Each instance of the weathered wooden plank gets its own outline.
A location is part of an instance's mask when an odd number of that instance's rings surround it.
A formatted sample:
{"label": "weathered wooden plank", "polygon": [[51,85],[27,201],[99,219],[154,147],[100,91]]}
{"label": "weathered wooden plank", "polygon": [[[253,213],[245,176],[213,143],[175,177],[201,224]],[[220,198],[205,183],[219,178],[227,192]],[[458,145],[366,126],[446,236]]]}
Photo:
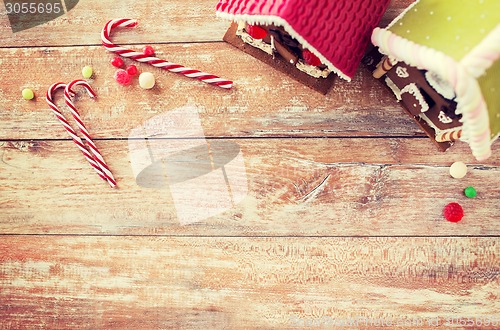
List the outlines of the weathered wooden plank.
{"label": "weathered wooden plank", "polygon": [[498,328],[500,303],[497,298],[499,287],[498,240],[493,238],[339,238],[330,239],[298,238],[196,238],[3,236],[0,242],[0,306],[2,328],[136,328],[147,329],[170,328],[251,329],[274,328],[293,328],[297,326],[320,324],[306,322],[353,322],[351,327],[370,329],[377,325],[401,322],[409,329],[445,326],[450,318],[458,322],[472,318],[471,326],[494,318],[494,325],[485,328]]}
{"label": "weathered wooden plank", "polygon": [[[369,238],[332,236],[467,236],[500,235],[499,144],[494,145],[494,156],[482,165],[474,161],[466,145],[458,145],[446,153],[438,153],[426,138],[403,138],[424,135],[400,109],[392,96],[361,69],[351,85],[339,80],[333,91],[325,98],[220,41],[229,23],[214,18],[215,0],[117,1],[82,1],[68,15],[28,31],[11,34],[6,16],[0,14],[0,245],[0,328],[162,328],[243,329],[319,327],[346,326],[369,329],[399,320],[408,330],[446,325],[451,316],[455,325],[481,326],[476,322],[497,322],[486,328],[498,328],[498,238]],[[132,15],[142,24],[133,31],[121,32],[113,39],[137,49],[152,43],[159,56],[235,80],[235,88],[229,92],[142,65],[139,70],[155,72],[158,87],[148,92],[139,89],[136,83],[123,89],[111,79],[115,69],[108,63],[112,56],[99,47],[99,32],[106,19]],[[94,102],[81,94],[76,102],[88,126],[97,143],[118,179],[119,189],[113,190],[100,181],[50,112],[42,97],[50,83],[79,78],[82,66],[93,65],[98,100]],[[441,215],[444,204],[458,200],[465,208],[465,219],[456,225],[446,222]],[[450,179],[447,167],[457,159],[472,164],[464,180]],[[179,125],[172,113],[186,104],[197,106],[198,114]],[[161,171],[151,171],[136,178],[133,168],[149,158],[164,159],[155,163]],[[394,0],[381,25],[395,17],[412,0]],[[21,101],[20,92],[23,87],[34,88],[39,98],[33,102]],[[460,192],[471,184],[480,192],[476,199],[466,199]],[[168,138],[144,141],[140,125],[152,136]],[[226,137],[291,137],[295,139],[267,138],[230,139]],[[31,142],[10,142],[15,139],[39,139]],[[136,153],[145,144],[150,152]],[[210,137],[208,153],[203,137]],[[230,236],[275,236],[266,238]]]}
{"label": "weathered wooden plank", "polygon": [[[0,233],[118,234],[227,235],[314,235],[496,235],[500,233],[498,202],[500,198],[498,144],[494,155],[486,165],[475,163],[466,145],[457,145],[454,154],[436,152],[427,139],[239,139],[235,140],[209,140],[211,157],[203,140],[149,140],[149,149],[140,154],[137,141],[98,141],[98,145],[119,183],[118,190],[111,189],[95,174],[71,141],[2,142],[0,170]],[[457,201],[464,207],[466,215],[460,224],[452,224],[443,219],[442,210],[446,203]],[[471,164],[469,173],[462,181],[451,178],[448,173],[449,165],[459,159]],[[150,162],[150,154],[159,161],[136,179],[133,168],[145,168]],[[478,198],[468,200],[461,191],[468,186],[474,186],[478,191]]]}
{"label": "weathered wooden plank", "polygon": [[9,22],[2,7],[0,18],[0,35],[2,39],[0,45],[4,47],[43,46],[93,45],[101,43],[100,31],[108,20],[116,18],[128,18],[137,19],[140,25],[131,31],[117,33],[112,40],[122,43],[152,43],[206,41],[221,40],[228,25],[226,21],[217,19],[215,15],[215,2],[211,0],[186,1],[172,0],[163,1],[157,0],[150,0],[143,2],[131,0],[113,1],[107,0],[105,1],[80,1],[76,7],[65,15],[45,24],[21,32],[13,33],[10,28]]}
{"label": "weathered wooden plank", "polygon": [[[270,70],[268,66],[228,45],[222,44],[209,44],[161,45],[157,47],[158,55],[168,54],[169,60],[214,73],[235,81],[235,87],[229,91],[181,76],[144,65],[139,66],[140,71],[153,71],[157,79],[157,87],[149,91],[140,89],[136,80],[131,86],[124,87],[117,84],[113,79],[115,68],[108,63],[113,56],[100,47],[90,47],[7,49],[0,50],[1,77],[0,96],[0,136],[10,139],[36,139],[67,138],[59,123],[48,107],[44,99],[45,92],[50,85],[59,81],[67,82],[81,77],[81,68],[87,64],[92,64],[95,71],[95,78],[91,83],[97,94],[97,101],[92,101],[82,91],[76,104],[94,137],[103,138],[128,138],[131,129],[157,115],[166,113],[189,104],[198,107],[199,117],[205,135],[215,137],[284,136],[404,136],[424,135],[420,129],[404,112],[391,93],[377,81],[365,70],[361,68],[352,84],[340,80],[326,97],[278,72]],[[32,88],[38,96],[36,100],[28,102],[21,98],[20,91],[26,87]],[[58,91],[57,100],[66,114],[62,93]]]}
{"label": "weathered wooden plank", "polygon": [[[119,1],[105,0],[102,1],[80,1],[76,7],[65,15],[47,23],[22,32],[12,33],[5,7],[0,7],[0,47],[47,46],[90,45],[100,44],[100,32],[107,20],[124,17],[138,19],[141,25],[133,31],[120,33],[114,40],[121,43],[150,43],[220,41],[229,24],[224,20],[217,19],[215,15],[215,0],[184,1],[180,0],[151,0],[145,1],[123,0]],[[413,0],[394,0],[380,24],[384,26],[400,13]]]}

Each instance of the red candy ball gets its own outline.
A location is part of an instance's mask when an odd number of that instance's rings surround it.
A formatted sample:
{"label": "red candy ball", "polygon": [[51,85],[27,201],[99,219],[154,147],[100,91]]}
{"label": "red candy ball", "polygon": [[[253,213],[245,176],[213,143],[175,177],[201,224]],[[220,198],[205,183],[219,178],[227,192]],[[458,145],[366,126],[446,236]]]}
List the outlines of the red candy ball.
{"label": "red candy ball", "polygon": [[128,72],[122,69],[120,69],[115,72],[114,79],[120,84],[126,86],[124,85],[129,85],[131,81],[131,77]]}
{"label": "red candy ball", "polygon": [[267,31],[261,27],[254,25],[248,25],[245,29],[250,36],[255,39],[262,39],[266,37],[267,35]]}
{"label": "red candy ball", "polygon": [[304,49],[302,55],[306,63],[313,66],[318,66],[322,64],[320,59],[310,51],[308,49]]}
{"label": "red candy ball", "polygon": [[156,53],[155,52],[152,46],[145,46],[143,50],[144,55],[148,56],[152,56]]}
{"label": "red candy ball", "polygon": [[127,73],[131,76],[133,76],[137,75],[138,71],[137,67],[135,65],[131,65],[126,69]]}
{"label": "red candy ball", "polygon": [[124,64],[124,61],[119,57],[115,57],[111,62],[112,65],[117,68],[121,68]]}
{"label": "red candy ball", "polygon": [[461,220],[463,218],[464,214],[463,209],[460,204],[454,202],[447,205],[446,205],[443,211],[443,214],[446,219],[451,222],[457,222]]}

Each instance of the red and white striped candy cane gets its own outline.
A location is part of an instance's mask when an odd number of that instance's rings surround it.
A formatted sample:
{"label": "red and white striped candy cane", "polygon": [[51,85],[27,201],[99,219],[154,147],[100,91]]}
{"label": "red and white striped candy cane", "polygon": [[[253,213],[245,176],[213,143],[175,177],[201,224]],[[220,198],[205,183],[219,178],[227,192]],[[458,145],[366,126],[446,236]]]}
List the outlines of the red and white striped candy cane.
{"label": "red and white striped candy cane", "polygon": [[74,80],[67,85],[64,92],[65,99],[66,103],[70,110],[78,126],[80,131],[83,135],[86,142],[92,154],[94,159],[100,167],[106,178],[111,187],[116,187],[116,181],[113,176],[109,168],[101,154],[97,148],[90,135],[88,130],[82,120],[80,115],[71,99],[72,96],[74,96],[73,87],[76,86],[81,86],[85,88],[91,98],[95,98],[96,95],[89,84],[84,80]]}
{"label": "red and white striped candy cane", "polygon": [[103,180],[107,181],[106,175],[102,172],[101,168],[98,164],[94,159],[92,155],[86,148],[83,142],[80,137],[78,137],[76,133],[64,116],[60,111],[56,105],[55,106],[53,95],[56,90],[60,88],[65,88],[66,84],[59,82],[51,85],[47,91],[46,96],[46,100],[49,106],[58,119],[62,124],[89,163]]}
{"label": "red and white striped candy cane", "polygon": [[126,58],[130,58],[136,61],[149,64],[153,66],[192,78],[227,89],[231,88],[233,83],[231,81],[223,79],[215,75],[206,73],[164,60],[154,57],[148,56],[143,53],[137,52],[114,44],[110,39],[110,35],[113,29],[120,27],[125,27],[127,28],[134,27],[138,24],[137,20],[127,19],[115,19],[107,22],[101,33],[102,43],[105,48],[109,51]]}

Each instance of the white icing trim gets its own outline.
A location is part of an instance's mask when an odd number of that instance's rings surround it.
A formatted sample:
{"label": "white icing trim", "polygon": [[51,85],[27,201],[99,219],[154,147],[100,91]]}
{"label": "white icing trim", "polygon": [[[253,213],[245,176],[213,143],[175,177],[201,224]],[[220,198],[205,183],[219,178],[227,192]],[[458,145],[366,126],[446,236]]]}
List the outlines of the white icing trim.
{"label": "white icing trim", "polygon": [[409,11],[416,5],[420,2],[420,0],[416,0],[415,2],[411,4],[402,12],[394,19],[389,24],[386,28],[387,29],[391,28],[394,24],[403,18],[407,13]]}
{"label": "white icing trim", "polygon": [[477,81],[462,65],[449,56],[443,53],[425,46],[417,44],[398,36],[390,31],[378,28],[373,31],[372,38],[373,44],[377,46],[382,53],[395,56],[397,59],[417,68],[432,71],[444,78],[448,80],[457,95],[456,99],[457,105],[456,114],[462,114],[463,130],[463,135],[464,139],[469,140],[469,144],[473,154],[477,160],[484,160],[491,156],[491,133],[487,108]]}
{"label": "white icing trim", "polygon": [[401,91],[393,81],[388,77],[386,77],[385,80],[387,86],[392,90],[398,101],[400,101],[402,100],[401,95]]}
{"label": "white icing trim", "polygon": [[473,76],[477,78],[483,75],[486,71],[486,70],[492,66],[494,62],[500,58],[500,24],[498,24],[488,35],[465,56],[461,59],[460,64],[466,68]]}
{"label": "white icing trim", "polygon": [[[454,91],[452,86],[444,79],[433,72],[429,71],[428,70],[425,74],[425,78],[426,80],[432,88],[444,97],[449,100],[451,100],[455,98],[455,91]],[[442,85],[445,84],[447,85]]]}
{"label": "white icing trim", "polygon": [[411,83],[403,87],[403,89],[399,89],[397,86],[390,78],[386,77],[385,81],[388,87],[392,90],[396,97],[398,101],[402,101],[402,96],[404,93],[408,93],[414,96],[419,103],[421,109],[420,114],[429,110],[429,106],[425,99],[421,93],[418,87],[415,83]]}
{"label": "white icing trim", "polygon": [[328,76],[331,72],[328,68],[324,69],[323,70],[315,66],[310,65],[301,60],[299,60],[296,64],[296,68],[301,71],[316,78],[327,78]]}
{"label": "white icing trim", "polygon": [[270,45],[266,43],[261,40],[255,39],[249,35],[246,31],[238,29],[236,32],[237,36],[241,37],[242,41],[265,52],[270,55],[273,55],[273,45]]}
{"label": "white icing trim", "polygon": [[236,15],[218,11],[216,13],[217,17],[228,20],[239,21],[244,21],[250,24],[272,24],[283,27],[288,34],[302,44],[303,47],[309,50],[320,59],[322,63],[326,65],[331,71],[335,73],[340,77],[350,82],[352,79],[345,74],[328,60],[315,48],[311,45],[298,33],[297,33],[287,21],[280,17],[271,15],[250,15],[246,14],[240,15]]}
{"label": "white icing trim", "polygon": [[[426,115],[422,113],[418,116],[423,119],[427,124],[429,126],[435,131],[435,136],[446,133],[455,131],[458,129],[460,129],[460,127],[455,127],[447,129],[442,130],[437,127]],[[465,140],[463,134],[462,135],[459,140],[465,142],[469,142]]]}
{"label": "white icing trim", "polygon": [[[246,30],[247,23],[241,21],[238,23],[238,27],[236,33],[237,36],[241,37],[242,41],[248,44],[265,52],[270,55],[274,56],[276,49],[274,42],[274,36],[271,35],[271,44],[268,44],[261,40],[253,38]],[[327,78],[331,71],[327,68],[323,69],[323,70],[315,66],[308,64],[301,60],[299,60],[295,65],[297,69],[313,77],[318,78]]]}
{"label": "white icing trim", "polygon": [[[418,116],[424,120],[435,132],[435,136],[440,135],[438,134],[444,133],[458,129],[460,128],[458,127],[443,130],[439,129],[424,113],[420,113]],[[388,77],[386,77],[385,81],[388,87],[392,90],[396,97],[398,101],[402,100],[401,96],[402,92],[392,80]],[[464,141],[463,140],[462,137],[460,140]]]}
{"label": "white icing trim", "polygon": [[414,96],[419,103],[419,104],[421,108],[421,112],[425,112],[429,110],[429,106],[425,100],[418,87],[415,83],[411,83],[402,88],[401,91],[401,95],[405,94],[403,93],[408,93]]}
{"label": "white icing trim", "polygon": [[[245,31],[246,23],[239,23],[236,31],[236,35],[240,37],[244,42],[269,54],[274,56],[274,52],[276,51],[276,47],[274,44],[274,36],[271,35],[271,44],[268,44],[261,40],[255,39],[249,34]],[[322,70],[316,66],[308,64],[301,60],[300,60],[294,65],[297,69],[315,78],[326,78],[332,72],[327,68]]]}

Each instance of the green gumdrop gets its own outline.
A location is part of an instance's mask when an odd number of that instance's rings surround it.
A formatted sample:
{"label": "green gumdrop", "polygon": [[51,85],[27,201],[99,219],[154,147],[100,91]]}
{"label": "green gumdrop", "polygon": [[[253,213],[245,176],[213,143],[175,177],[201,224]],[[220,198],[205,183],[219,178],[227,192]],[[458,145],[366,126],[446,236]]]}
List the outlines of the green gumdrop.
{"label": "green gumdrop", "polygon": [[91,66],[85,66],[82,70],[82,74],[85,79],[89,79],[93,74],[93,70]]}
{"label": "green gumdrop", "polygon": [[477,196],[477,193],[474,187],[468,187],[464,190],[464,194],[469,198],[473,198]]}
{"label": "green gumdrop", "polygon": [[34,97],[34,93],[31,89],[27,88],[22,90],[22,97],[26,100],[32,100]]}

